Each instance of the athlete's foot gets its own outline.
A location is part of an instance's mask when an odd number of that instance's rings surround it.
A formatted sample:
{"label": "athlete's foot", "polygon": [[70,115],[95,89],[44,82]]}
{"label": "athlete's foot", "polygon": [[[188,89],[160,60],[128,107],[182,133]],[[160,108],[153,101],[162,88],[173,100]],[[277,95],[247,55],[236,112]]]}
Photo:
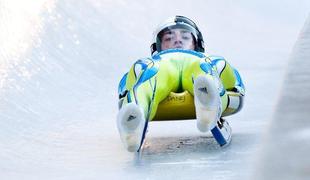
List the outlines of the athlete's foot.
{"label": "athlete's foot", "polygon": [[217,87],[217,83],[214,78],[210,75],[205,75],[203,76],[198,76],[194,81],[194,97],[196,114],[197,122],[197,127],[201,132],[205,132],[212,129],[216,126],[216,122],[219,120],[221,113],[221,101]]}
{"label": "athlete's foot", "polygon": [[138,151],[141,145],[143,140],[142,141],[144,130],[144,129],[146,122],[145,117],[143,111],[138,105],[133,103],[129,103],[129,104],[124,105],[120,110],[117,116],[117,125],[120,135],[122,141],[125,147],[128,151],[133,152]]}

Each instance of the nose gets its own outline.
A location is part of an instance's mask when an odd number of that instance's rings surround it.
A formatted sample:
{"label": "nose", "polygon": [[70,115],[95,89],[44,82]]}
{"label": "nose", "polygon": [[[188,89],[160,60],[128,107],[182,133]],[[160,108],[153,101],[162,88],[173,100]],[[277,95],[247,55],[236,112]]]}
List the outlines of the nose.
{"label": "nose", "polygon": [[174,45],[182,45],[183,44],[183,40],[180,33],[178,33],[180,32],[176,33],[175,38]]}
{"label": "nose", "polygon": [[183,43],[181,39],[177,40],[174,42],[174,45],[182,45]]}

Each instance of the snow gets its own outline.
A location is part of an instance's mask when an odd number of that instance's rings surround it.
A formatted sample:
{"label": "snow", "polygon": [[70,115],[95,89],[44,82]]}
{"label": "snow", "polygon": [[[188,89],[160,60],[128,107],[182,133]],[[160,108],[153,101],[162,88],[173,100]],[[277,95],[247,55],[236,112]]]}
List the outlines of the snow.
{"label": "snow", "polygon": [[[248,179],[256,171],[264,133],[267,132],[278,102],[290,53],[307,16],[310,11],[310,1],[301,0],[297,3],[292,1],[242,1],[234,2],[226,0],[215,1],[209,0],[198,0],[193,3],[183,0],[177,2],[160,0],[151,2],[139,0],[131,2],[122,0],[105,1],[89,0],[68,1],[45,0],[38,2],[29,0],[22,3],[16,0],[1,0],[0,7],[0,164],[0,174],[2,179],[126,179],[203,179]],[[117,100],[117,84],[122,76],[136,59],[150,56],[149,48],[152,33],[161,21],[175,14],[185,15],[197,21],[204,35],[208,53],[224,56],[241,72],[246,88],[246,99],[244,108],[240,113],[227,118],[233,129],[232,144],[225,148],[218,147],[211,135],[198,132],[195,121],[159,122],[151,122],[147,136],[146,146],[141,156],[126,152],[122,145],[116,128]],[[297,135],[309,137],[309,131],[306,129]]]}

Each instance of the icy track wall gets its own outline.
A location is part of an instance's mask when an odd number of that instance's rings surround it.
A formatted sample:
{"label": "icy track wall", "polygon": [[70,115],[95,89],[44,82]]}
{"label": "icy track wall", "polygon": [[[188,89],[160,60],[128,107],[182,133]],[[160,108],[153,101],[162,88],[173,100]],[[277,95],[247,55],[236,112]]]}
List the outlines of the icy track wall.
{"label": "icy track wall", "polygon": [[[112,57],[125,58],[114,54],[119,52],[118,48],[124,49],[119,38],[127,39],[117,34],[120,30],[108,20],[97,18],[99,17],[108,17],[96,11],[97,6],[93,3],[82,1],[58,1],[48,0],[39,2],[35,1],[1,0],[0,5],[0,118],[0,176],[4,179],[54,179],[60,176],[65,177],[69,174],[77,174],[72,169],[87,170],[77,176],[82,179],[84,174],[89,174],[89,169],[97,169],[92,167],[103,169],[102,162],[109,161],[101,152],[112,152],[112,149],[121,149],[117,143],[101,144],[105,142],[117,142],[119,138],[115,127],[113,115],[117,109],[117,104],[108,99],[117,99],[116,90],[117,85],[116,61]],[[113,39],[119,43],[107,44],[112,41],[111,32],[116,32]],[[108,78],[115,76],[115,79]]]}
{"label": "icy track wall", "polygon": [[309,96],[310,85],[310,16],[309,16],[300,34],[290,58],[286,76],[282,86],[282,91],[275,114],[268,133],[259,166],[256,176],[260,180],[275,180],[279,179],[284,180],[291,180],[295,179],[302,180],[308,180],[310,177],[310,159],[309,155],[310,145],[310,113],[309,109],[310,105],[310,94]]}

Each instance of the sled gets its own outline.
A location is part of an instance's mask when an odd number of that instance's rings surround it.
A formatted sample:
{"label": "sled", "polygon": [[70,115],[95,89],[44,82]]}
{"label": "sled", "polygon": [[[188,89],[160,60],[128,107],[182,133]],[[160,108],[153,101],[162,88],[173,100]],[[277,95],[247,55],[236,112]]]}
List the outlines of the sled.
{"label": "sled", "polygon": [[156,115],[152,121],[176,120],[183,120],[196,119],[195,109],[194,100],[193,96],[187,91],[184,91],[180,93],[170,92],[169,96],[162,101],[159,105],[157,109]]}
{"label": "sled", "polygon": [[[163,100],[159,105],[155,116],[153,120],[151,121],[155,121],[178,120],[191,120],[196,119],[195,107],[194,102],[194,98],[188,91],[184,91],[180,93],[171,92],[168,97]],[[220,118],[216,125],[212,130],[211,128],[211,132],[217,142],[220,146],[224,146],[229,144],[231,140],[231,128],[227,121],[226,121],[222,118]]]}

